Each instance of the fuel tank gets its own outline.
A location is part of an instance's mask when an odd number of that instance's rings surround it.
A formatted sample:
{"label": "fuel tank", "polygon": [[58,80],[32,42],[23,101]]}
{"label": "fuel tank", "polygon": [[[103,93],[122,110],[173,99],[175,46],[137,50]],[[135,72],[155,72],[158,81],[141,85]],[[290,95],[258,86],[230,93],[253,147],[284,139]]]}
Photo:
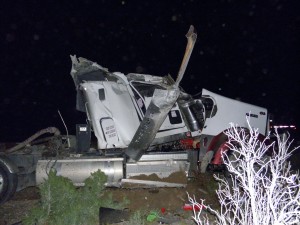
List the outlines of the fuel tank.
{"label": "fuel tank", "polygon": [[107,181],[106,186],[118,187],[122,178],[124,177],[124,172],[123,168],[124,158],[106,158],[71,158],[54,160],[39,160],[37,164],[36,173],[36,184],[38,185],[44,182],[44,181],[49,176],[47,175],[51,169],[55,169],[57,171],[57,175],[69,178],[76,186],[84,186],[84,180],[89,177],[91,173],[95,172],[99,169],[107,175]]}

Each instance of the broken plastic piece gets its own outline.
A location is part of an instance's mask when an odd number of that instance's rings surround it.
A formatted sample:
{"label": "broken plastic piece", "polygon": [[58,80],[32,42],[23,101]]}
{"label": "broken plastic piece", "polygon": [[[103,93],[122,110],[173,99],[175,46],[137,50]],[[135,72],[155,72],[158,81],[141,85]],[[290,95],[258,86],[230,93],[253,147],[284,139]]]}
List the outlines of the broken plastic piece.
{"label": "broken plastic piece", "polygon": [[185,211],[189,211],[194,209],[196,211],[200,211],[203,207],[205,210],[205,206],[201,205],[200,208],[198,205],[194,205],[194,206],[190,204],[185,204],[183,207],[183,208]]}

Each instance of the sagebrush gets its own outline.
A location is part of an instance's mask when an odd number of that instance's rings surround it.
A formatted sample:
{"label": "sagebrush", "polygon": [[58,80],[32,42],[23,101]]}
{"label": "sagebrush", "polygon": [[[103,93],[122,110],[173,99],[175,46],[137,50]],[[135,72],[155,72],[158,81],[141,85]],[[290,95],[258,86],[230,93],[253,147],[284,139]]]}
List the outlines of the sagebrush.
{"label": "sagebrush", "polygon": [[47,179],[40,187],[41,200],[38,206],[32,209],[30,212],[22,222],[26,225],[32,224],[63,225],[74,224],[78,225],[85,224],[99,224],[99,207],[108,207],[118,209],[122,208],[122,204],[117,204],[113,202],[111,197],[104,197],[105,184],[107,180],[107,176],[101,171],[99,170],[93,173],[92,173],[90,177],[86,179],[84,187],[79,188],[75,187],[70,179],[57,175],[55,171],[50,171]]}

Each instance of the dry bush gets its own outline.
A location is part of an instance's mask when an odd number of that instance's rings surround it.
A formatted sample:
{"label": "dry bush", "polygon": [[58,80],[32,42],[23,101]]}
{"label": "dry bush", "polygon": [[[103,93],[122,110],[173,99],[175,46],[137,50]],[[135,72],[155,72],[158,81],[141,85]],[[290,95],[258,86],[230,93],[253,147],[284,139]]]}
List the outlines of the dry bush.
{"label": "dry bush", "polygon": [[[229,173],[229,178],[216,176],[215,177],[219,182],[219,186],[217,193],[221,206],[221,210],[216,210],[204,205],[202,199],[200,204],[193,198],[188,196],[190,203],[194,205],[203,206],[213,213],[216,217],[215,224],[244,224],[259,225],[296,224],[300,222],[300,193],[299,172],[292,172],[289,159],[296,148],[290,151],[291,142],[287,139],[283,138],[276,132],[277,141],[267,145],[268,137],[261,142],[258,138],[259,134],[258,130],[252,128],[248,119],[249,130],[239,129],[231,123],[230,128],[225,133],[228,137],[228,141],[229,151],[223,154],[223,160]],[[197,224],[211,224],[209,221],[201,219],[201,210],[198,212],[194,211],[194,219]]]}

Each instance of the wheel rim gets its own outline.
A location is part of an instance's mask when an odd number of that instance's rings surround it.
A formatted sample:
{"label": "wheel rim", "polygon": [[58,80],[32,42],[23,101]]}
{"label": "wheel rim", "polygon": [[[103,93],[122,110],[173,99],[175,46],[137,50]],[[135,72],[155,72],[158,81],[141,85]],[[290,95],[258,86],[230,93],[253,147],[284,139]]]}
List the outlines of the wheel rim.
{"label": "wheel rim", "polygon": [[0,172],[0,193],[2,193],[4,186],[4,178],[2,174]]}

